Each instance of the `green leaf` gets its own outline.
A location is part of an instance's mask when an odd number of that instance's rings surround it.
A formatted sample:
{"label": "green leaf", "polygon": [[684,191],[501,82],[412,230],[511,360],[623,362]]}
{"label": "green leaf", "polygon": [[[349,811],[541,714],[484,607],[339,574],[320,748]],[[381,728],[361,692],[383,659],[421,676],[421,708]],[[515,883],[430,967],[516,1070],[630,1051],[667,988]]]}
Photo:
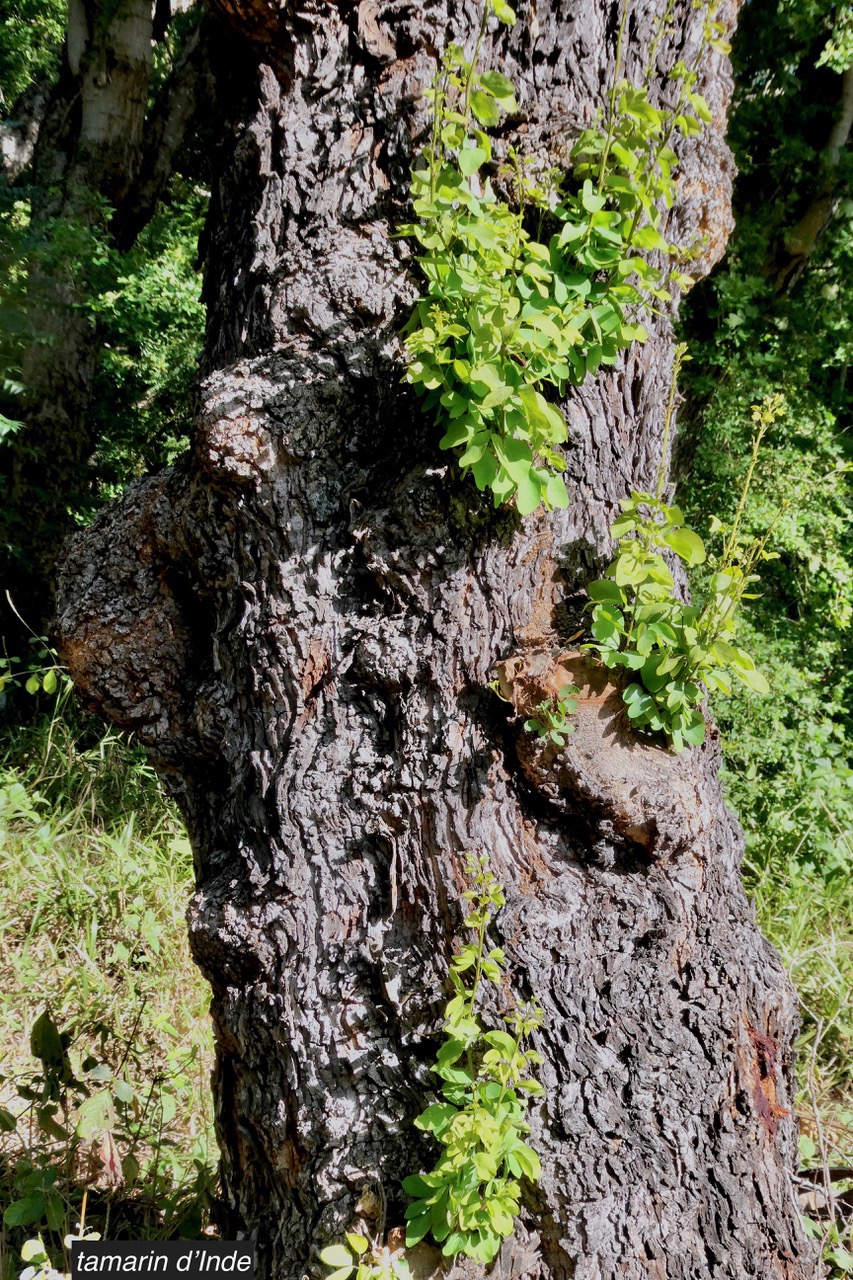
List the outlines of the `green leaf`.
{"label": "green leaf", "polygon": [[650,224],[646,224],[635,233],[632,242],[635,247],[648,251],[655,250],[665,252],[669,251],[668,243],[657,229]]}
{"label": "green leaf", "polygon": [[531,514],[539,506],[541,499],[541,491],[538,479],[531,468],[517,483],[516,503],[519,513],[523,516]]}
{"label": "green leaf", "polygon": [[557,443],[564,442],[567,438],[567,428],[565,420],[562,415],[554,406],[550,405],[540,393],[529,387],[524,387],[519,390],[518,394],[529,420],[544,433],[548,440]]}
{"label": "green leaf", "polygon": [[610,603],[620,606],[624,605],[625,601],[624,593],[621,587],[611,579],[601,579],[588,584],[587,591],[592,600],[601,603]]}
{"label": "green leaf", "polygon": [[478,89],[471,94],[470,103],[472,111],[479,122],[486,128],[492,127],[498,124],[500,120],[500,113],[495,101],[492,96]]}
{"label": "green leaf", "polygon": [[603,209],[606,204],[606,197],[596,194],[593,189],[591,181],[585,181],[583,190],[581,196],[581,203],[583,208],[590,213],[595,213]]}
{"label": "green leaf", "polygon": [[523,1175],[533,1181],[537,1181],[541,1176],[541,1162],[536,1152],[531,1147],[524,1143],[518,1143],[513,1149],[513,1155]]}
{"label": "green leaf", "polygon": [[108,1090],[102,1090],[85,1099],[78,1109],[75,1128],[78,1137],[85,1141],[90,1141],[104,1133],[113,1131],[115,1124],[115,1111],[112,1096]]}
{"label": "green leaf", "polygon": [[30,1039],[30,1045],[32,1054],[47,1066],[58,1067],[62,1065],[65,1059],[65,1051],[60,1033],[49,1012],[45,1010],[37,1019],[32,1028]]}
{"label": "green leaf", "polygon": [[481,85],[485,87],[492,96],[499,100],[512,99],[514,102],[514,87],[511,81],[499,71],[489,70],[480,75],[479,80]]}
{"label": "green leaf", "polygon": [[422,1112],[414,1121],[416,1127],[434,1133],[437,1137],[447,1128],[457,1113],[457,1108],[449,1104],[437,1104],[432,1105]]}
{"label": "green leaf", "polygon": [[426,1197],[430,1195],[433,1189],[424,1179],[421,1175],[409,1175],[403,1180],[402,1185],[404,1191],[411,1196],[418,1198]]}
{"label": "green leaf", "polygon": [[437,1058],[438,1065],[450,1065],[457,1061],[465,1051],[466,1046],[464,1041],[451,1036],[445,1042],[438,1051]]}
{"label": "green leaf", "polygon": [[498,1029],[487,1032],[483,1038],[487,1044],[497,1049],[505,1055],[510,1056],[514,1054],[516,1047],[514,1039],[507,1032]]}
{"label": "green leaf", "polygon": [[406,1245],[409,1249],[420,1242],[430,1231],[432,1222],[432,1211],[430,1207],[425,1213],[408,1219],[406,1223]]}
{"label": "green leaf", "polygon": [[[516,484],[522,483],[531,473],[532,453],[530,445],[525,441],[510,437],[496,440],[494,445],[496,454],[507,473]],[[537,504],[538,502],[538,485],[537,487]]]}
{"label": "green leaf", "polygon": [[504,0],[488,0],[489,5],[497,18],[505,25],[514,26],[516,21],[516,14],[514,9]]}
{"label": "green leaf", "polygon": [[42,1132],[58,1141],[67,1141],[69,1132],[55,1119],[56,1104],[40,1108],[37,1112],[38,1125]]}
{"label": "green leaf", "polygon": [[706,551],[702,539],[692,530],[688,528],[679,528],[668,531],[664,536],[663,540],[687,565],[694,566],[704,563],[706,556]]}
{"label": "green leaf", "polygon": [[566,509],[569,504],[569,499],[565,484],[561,476],[549,473],[546,480],[545,500],[551,509],[559,510]]}
{"label": "green leaf", "polygon": [[467,420],[454,422],[439,442],[439,448],[446,450],[466,444],[473,437],[475,430],[474,425]]}
{"label": "green leaf", "polygon": [[471,240],[483,247],[489,249],[498,249],[501,245],[501,239],[496,228],[484,223],[470,222],[465,224],[460,223],[458,227],[459,232],[467,239]]}
{"label": "green leaf", "polygon": [[470,177],[479,170],[482,165],[488,158],[485,150],[479,147],[473,147],[469,148],[465,148],[459,152],[458,159],[459,168],[466,177]]}
{"label": "green leaf", "polygon": [[705,723],[704,718],[701,713],[697,713],[697,718],[691,723],[684,727],[682,731],[685,741],[694,746],[701,746],[705,737]]}
{"label": "green leaf", "polygon": [[350,1247],[356,1255],[361,1256],[366,1252],[369,1246],[369,1242],[363,1235],[356,1233],[346,1233],[345,1237]]}
{"label": "green leaf", "polygon": [[470,371],[470,382],[473,388],[481,393],[493,391],[503,388],[505,384],[498,371],[493,364],[481,363],[472,367]]}
{"label": "green leaf", "polygon": [[113,1092],[116,1100],[126,1104],[132,1102],[135,1095],[132,1086],[125,1081],[119,1079],[114,1082],[113,1087]]}
{"label": "green leaf", "polygon": [[635,683],[628,686],[623,693],[623,700],[626,706],[628,716],[632,719],[638,719],[648,714],[654,707],[653,700],[642,686]]}
{"label": "green leaf", "polygon": [[518,1081],[517,1088],[534,1096],[543,1096],[546,1092],[544,1087],[540,1082],[530,1079]]}
{"label": "green leaf", "polygon": [[329,1266],[340,1267],[347,1267],[351,1270],[353,1266],[353,1261],[351,1253],[344,1245],[338,1244],[333,1244],[323,1249],[320,1253],[320,1259]]}
{"label": "green leaf", "polygon": [[743,684],[753,692],[763,695],[767,695],[771,692],[769,683],[761,672],[756,669],[745,669],[739,665],[733,665],[732,669],[735,675],[741,680]]}
{"label": "green leaf", "polygon": [[9,1228],[28,1225],[38,1222],[43,1218],[45,1210],[44,1198],[41,1192],[36,1191],[23,1198],[12,1202],[5,1210],[3,1217],[4,1225]]}

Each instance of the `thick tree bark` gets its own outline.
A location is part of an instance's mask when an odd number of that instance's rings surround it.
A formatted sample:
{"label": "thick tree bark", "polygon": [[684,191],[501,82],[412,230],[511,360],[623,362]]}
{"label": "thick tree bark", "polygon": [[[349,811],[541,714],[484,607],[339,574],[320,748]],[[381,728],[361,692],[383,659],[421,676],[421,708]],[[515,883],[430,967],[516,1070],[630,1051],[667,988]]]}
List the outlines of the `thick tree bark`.
{"label": "thick tree bark", "polygon": [[[286,1280],[317,1274],[317,1249],[360,1221],[373,1230],[383,1197],[390,1228],[402,1222],[401,1178],[432,1159],[411,1121],[436,1087],[430,1073],[468,853],[486,851],[509,896],[493,932],[513,961],[510,1000],[538,995],[548,1019],[539,1039],[547,1097],[533,1124],[545,1171],[492,1274],[527,1279],[812,1277],[817,1263],[800,1227],[790,1176],[796,1150],[791,1059],[796,1004],[778,959],[760,935],[738,879],[742,838],[719,793],[717,739],[681,757],[630,737],[613,696],[589,673],[577,733],[561,753],[534,741],[488,687],[495,670],[518,707],[541,692],[578,625],[585,584],[608,553],[608,526],[621,496],[654,483],[673,351],[670,318],[657,318],[649,342],[567,399],[569,511],[526,518],[492,510],[437,449],[437,432],[401,383],[399,326],[417,289],[405,243],[390,234],[402,210],[435,50],[454,37],[472,46],[478,13],[451,0],[255,7],[243,34],[258,49],[262,23],[275,21],[276,63],[247,80],[216,190],[208,279],[207,373],[190,457],[170,472],[139,483],[70,545],[58,623],[64,658],[89,701],[140,736],[180,800],[195,846],[198,888],[190,909],[191,944],[212,986],[218,1060],[215,1085],[229,1231],[257,1237],[263,1276]],[[522,15],[516,29],[487,40],[484,59],[516,80],[523,112],[514,129],[527,150],[558,163],[603,99],[613,71],[616,7],[579,1]],[[723,141],[729,67],[709,51],[701,72],[716,124],[684,152],[677,217],[681,231],[708,236],[702,272],[721,254],[729,228],[731,162]],[[702,16],[676,2],[676,32],[659,53],[662,68],[696,52]],[[640,67],[658,8],[634,6],[628,68]],[[437,1255],[419,1248],[415,1274],[437,1274]],[[238,27],[253,5],[225,5]],[[455,1264],[451,1276],[482,1274],[474,1264]]]}

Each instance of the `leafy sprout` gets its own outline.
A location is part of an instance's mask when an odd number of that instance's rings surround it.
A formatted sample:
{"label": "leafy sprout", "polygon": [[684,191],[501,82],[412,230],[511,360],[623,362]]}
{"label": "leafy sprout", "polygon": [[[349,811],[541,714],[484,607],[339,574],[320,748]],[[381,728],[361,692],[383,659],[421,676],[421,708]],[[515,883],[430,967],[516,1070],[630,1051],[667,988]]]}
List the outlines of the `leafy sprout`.
{"label": "leafy sprout", "polygon": [[501,947],[487,949],[486,934],[494,913],[504,905],[504,892],[490,868],[487,857],[467,863],[473,886],[463,894],[470,908],[464,925],[474,936],[454,956],[449,970],[454,993],[445,1010],[444,1038],[434,1070],[441,1080],[442,1101],[432,1104],[414,1121],[417,1127],[431,1134],[442,1150],[433,1170],[406,1178],[402,1187],[414,1198],[407,1210],[406,1246],[412,1246],[431,1233],[446,1257],[461,1253],[487,1264],[495,1257],[503,1238],[511,1234],[519,1207],[522,1179],[537,1180],[542,1173],[538,1155],[524,1139],[529,1129],[526,1118],[529,1101],[545,1092],[531,1072],[543,1060],[534,1050],[523,1047],[526,1039],[541,1025],[542,1014],[535,1001],[513,1010],[505,1019],[506,1029],[484,1029],[478,1009],[483,980],[499,986],[507,960]]}
{"label": "leafy sprout", "polygon": [[525,721],[524,728],[529,732],[535,732],[540,739],[546,738],[559,748],[565,746],[567,736],[575,730],[570,721],[577,708],[579,691],[575,685],[569,683],[562,687],[557,696],[540,702],[535,709],[535,714]]}
{"label": "leafy sprout", "polygon": [[636,675],[622,696],[633,727],[666,734],[676,751],[704,742],[705,721],[701,705],[708,689],[731,693],[733,677],[755,693],[768,694],[769,686],[748,652],[737,641],[741,602],[751,598],[759,564],[775,557],[766,547],[773,527],[760,537],[749,541],[741,535],[742,521],[763,438],[775,420],[785,412],[782,397],[777,395],[754,407],[755,432],[750,459],[731,527],[715,520],[711,531],[723,536],[722,552],[710,559],[711,574],[700,604],[686,603],[678,596],[665,553],[674,553],[687,567],[702,565],[708,557],[702,538],[686,525],[680,508],[662,501],[660,477],[656,494],[636,492],[620,503],[622,510],[610,529],[618,541],[617,555],[603,578],[590,584],[593,646],[607,667],[623,667]]}
{"label": "leafy sprout", "polygon": [[[458,44],[447,47],[428,94],[432,107],[431,136],[412,173],[413,222],[400,228],[418,244],[417,261],[427,286],[405,329],[408,380],[420,391],[444,430],[439,447],[456,451],[460,466],[497,505],[512,501],[521,515],[568,506],[562,447],[568,439],[565,418],[547,396],[559,397],[617,359],[619,352],[648,335],[640,316],[672,297],[670,282],[690,283],[680,270],[668,274],[645,255],[686,256],[663,233],[664,212],[674,204],[677,157],[670,143],[677,133],[690,138],[712,118],[708,106],[695,90],[697,67],[677,63],[671,74],[678,88],[673,108],[655,106],[650,99],[651,67],[640,87],[621,78],[621,54],[627,6],[620,31],[616,73],[604,123],[583,132],[572,149],[570,180],[552,171],[537,182],[526,159],[509,149],[516,198],[513,206],[495,192],[491,129],[518,110],[514,86],[501,72],[478,70],[479,52],[489,16],[513,23],[513,10],[492,0],[485,7],[476,52],[469,63]],[[718,23],[706,22],[706,43],[720,42]]]}

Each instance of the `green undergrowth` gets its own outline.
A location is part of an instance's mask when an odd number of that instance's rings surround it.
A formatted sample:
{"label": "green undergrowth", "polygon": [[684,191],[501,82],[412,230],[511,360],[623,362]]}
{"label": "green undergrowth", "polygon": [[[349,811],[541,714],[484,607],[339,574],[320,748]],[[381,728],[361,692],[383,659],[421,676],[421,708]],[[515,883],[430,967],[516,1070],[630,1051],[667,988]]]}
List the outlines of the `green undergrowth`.
{"label": "green undergrowth", "polygon": [[142,756],[122,738],[68,709],[13,732],[0,763],[0,990],[0,1278],[18,1274],[23,1242],[40,1235],[54,1264],[67,1271],[68,1259],[62,1238],[80,1222],[110,1238],[193,1236],[206,1226],[216,1179],[209,1080],[212,1058],[207,988],[188,955],[185,909],[192,887],[192,855],[179,821]]}
{"label": "green undergrowth", "polygon": [[[820,1178],[824,1203],[850,1191],[841,1175],[823,1173],[853,1166],[853,862],[853,626],[853,500],[848,406],[831,398],[838,391],[835,370],[801,335],[820,296],[808,280],[793,299],[777,299],[766,312],[750,317],[760,332],[751,337],[725,322],[733,296],[742,298],[736,314],[743,315],[744,280],[736,276],[738,257],[733,253],[733,279],[718,279],[713,290],[723,323],[711,342],[693,345],[688,390],[707,398],[690,423],[691,466],[680,496],[693,518],[729,517],[736,502],[737,482],[749,445],[743,425],[751,399],[781,388],[788,406],[785,421],[765,441],[745,533],[753,537],[773,523],[773,547],[780,557],[763,566],[757,596],[743,620],[741,640],[768,681],[772,697],[714,696],[713,714],[722,734],[725,794],[743,825],[747,844],[745,879],[763,931],[781,955],[798,993],[802,1025],[798,1043],[798,1101],[804,1166]],[[853,1276],[849,1216],[840,1200],[838,1213],[817,1215],[816,1234],[829,1233],[823,1252],[833,1278]]]}
{"label": "green undergrowth", "polygon": [[840,1171],[853,1166],[853,817],[853,387],[849,376],[853,298],[853,170],[848,149],[835,174],[835,213],[798,277],[782,272],[793,229],[827,175],[824,148],[838,114],[843,72],[850,59],[848,6],[829,0],[756,0],[744,8],[734,44],[735,89],[728,136],[740,171],[735,191],[736,230],[720,268],[690,296],[684,324],[692,359],[686,370],[687,412],[682,415],[681,500],[696,522],[731,513],[745,453],[749,404],[771,392],[785,395],[786,423],[765,442],[748,518],[755,533],[774,521],[773,546],[780,558],[763,567],[759,594],[744,620],[743,642],[769,681],[773,697],[716,696],[713,715],[722,732],[725,791],[747,835],[746,882],[763,929],[782,956],[798,991],[802,1020],[798,1059],[803,1157],[835,1213],[815,1212],[832,1277],[853,1275],[850,1209],[838,1197],[851,1195]]}

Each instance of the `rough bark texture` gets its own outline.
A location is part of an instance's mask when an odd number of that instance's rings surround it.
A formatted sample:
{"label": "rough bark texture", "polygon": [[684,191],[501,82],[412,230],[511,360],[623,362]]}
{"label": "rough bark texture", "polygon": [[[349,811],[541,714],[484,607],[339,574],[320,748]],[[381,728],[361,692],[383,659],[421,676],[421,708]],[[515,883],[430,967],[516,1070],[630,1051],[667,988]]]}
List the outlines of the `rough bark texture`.
{"label": "rough bark texture", "polygon": [[[317,1274],[316,1250],[360,1221],[372,1229],[385,1196],[390,1228],[403,1219],[399,1180],[434,1157],[410,1122],[428,1098],[448,957],[458,932],[465,855],[486,850],[509,895],[493,932],[513,961],[509,1000],[538,995],[548,1019],[539,1039],[547,1097],[533,1124],[545,1171],[492,1272],[506,1280],[805,1278],[817,1270],[800,1226],[789,1175],[795,1155],[791,1060],[796,1005],[778,959],[760,935],[738,879],[742,836],[719,795],[717,738],[680,758],[630,737],[612,693],[568,656],[587,685],[578,731],[564,754],[541,747],[488,687],[496,669],[518,707],[554,678],[583,605],[581,589],[609,552],[607,530],[620,496],[654,481],[674,345],[669,319],[659,318],[649,341],[567,400],[569,511],[525,519],[489,508],[436,447],[437,433],[401,381],[399,326],[416,289],[405,244],[389,235],[403,203],[434,53],[451,36],[471,45],[478,13],[450,1],[272,6],[222,3],[250,42],[275,37],[277,75],[268,65],[247,81],[215,190],[208,282],[207,372],[191,455],[172,471],[137,484],[70,546],[58,620],[64,657],[89,701],[144,740],[179,798],[195,845],[198,887],[189,912],[193,949],[212,986],[218,1058],[215,1086],[230,1231],[256,1236],[264,1275],[286,1280]],[[602,0],[523,10],[518,26],[487,41],[484,58],[517,82],[523,111],[513,127],[526,149],[558,163],[602,101],[612,74],[617,11]],[[728,233],[731,163],[722,138],[729,85],[725,59],[708,52],[702,75],[716,124],[683,155],[678,225],[709,237],[701,273],[721,254]],[[659,52],[661,68],[695,51],[702,23],[689,4],[675,3],[676,35]],[[656,6],[636,4],[630,25],[629,68],[641,65]],[[422,1249],[416,1274],[439,1274],[437,1256]],[[455,1263],[448,1275],[480,1275],[477,1266]]]}

